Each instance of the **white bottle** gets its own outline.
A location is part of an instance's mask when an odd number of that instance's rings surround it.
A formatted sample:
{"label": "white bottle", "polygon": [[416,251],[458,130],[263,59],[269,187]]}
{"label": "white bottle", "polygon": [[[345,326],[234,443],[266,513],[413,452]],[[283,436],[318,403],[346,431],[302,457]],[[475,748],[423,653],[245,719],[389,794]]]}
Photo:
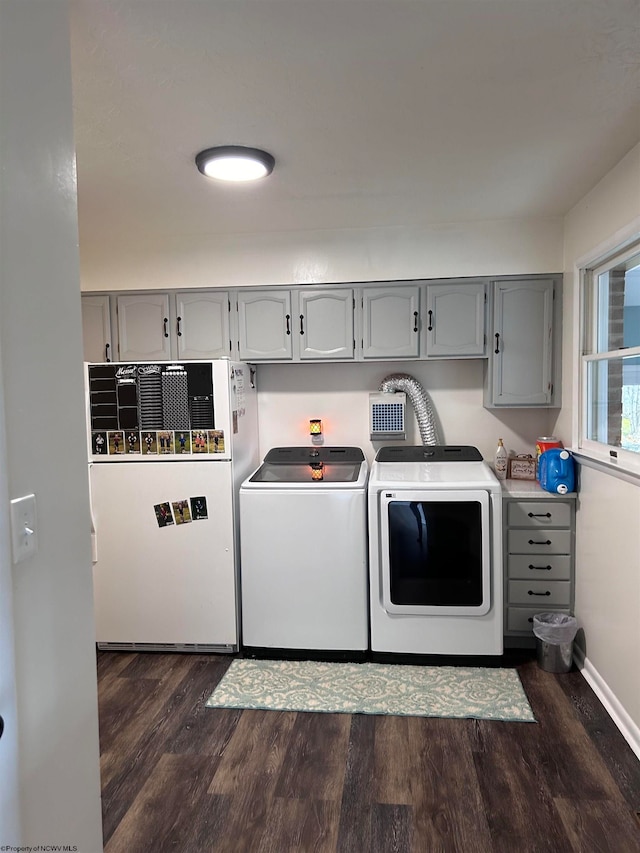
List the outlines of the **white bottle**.
{"label": "white bottle", "polygon": [[499,438],[494,460],[494,468],[496,476],[499,480],[505,480],[507,476],[508,453],[503,443],[503,439]]}

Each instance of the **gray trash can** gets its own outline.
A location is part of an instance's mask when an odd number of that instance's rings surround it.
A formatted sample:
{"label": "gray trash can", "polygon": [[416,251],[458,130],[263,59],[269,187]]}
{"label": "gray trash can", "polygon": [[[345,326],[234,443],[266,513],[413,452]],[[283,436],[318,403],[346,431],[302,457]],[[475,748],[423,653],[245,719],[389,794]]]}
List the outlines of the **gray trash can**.
{"label": "gray trash can", "polygon": [[577,630],[577,620],[572,616],[556,612],[550,612],[533,615],[533,632],[536,637],[537,660],[539,665],[543,670],[554,673],[566,673],[570,671],[573,659],[573,643]]}

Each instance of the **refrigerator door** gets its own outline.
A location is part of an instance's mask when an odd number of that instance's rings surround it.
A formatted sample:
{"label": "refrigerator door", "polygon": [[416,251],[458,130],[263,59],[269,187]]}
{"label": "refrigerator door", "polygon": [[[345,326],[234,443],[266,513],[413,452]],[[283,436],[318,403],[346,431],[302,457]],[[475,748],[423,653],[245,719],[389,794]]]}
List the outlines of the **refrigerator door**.
{"label": "refrigerator door", "polygon": [[[182,461],[173,463],[115,465],[95,464],[90,466],[92,508],[95,530],[94,594],[97,642],[101,648],[161,648],[202,647],[202,651],[235,651],[238,645],[236,550],[234,540],[234,516],[230,461],[207,465]],[[177,502],[188,502],[181,510]],[[191,520],[193,509],[199,518]]]}

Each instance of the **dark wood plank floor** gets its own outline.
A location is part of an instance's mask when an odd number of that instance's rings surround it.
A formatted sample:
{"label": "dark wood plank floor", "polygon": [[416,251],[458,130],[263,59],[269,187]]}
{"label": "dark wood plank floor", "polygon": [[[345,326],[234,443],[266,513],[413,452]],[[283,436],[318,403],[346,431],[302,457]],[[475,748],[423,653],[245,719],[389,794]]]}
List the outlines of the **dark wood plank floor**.
{"label": "dark wood plank floor", "polygon": [[538,723],[534,724],[466,720],[206,709],[203,705],[232,660],[227,656],[178,654],[98,652],[101,755],[104,835],[106,853],[138,853],[172,851],[180,853],[292,853],[318,851],[349,853],[436,853],[440,851],[525,853],[529,851],[638,853],[640,847],[640,764],[578,671],[556,676],[542,671],[532,659],[517,666]]}

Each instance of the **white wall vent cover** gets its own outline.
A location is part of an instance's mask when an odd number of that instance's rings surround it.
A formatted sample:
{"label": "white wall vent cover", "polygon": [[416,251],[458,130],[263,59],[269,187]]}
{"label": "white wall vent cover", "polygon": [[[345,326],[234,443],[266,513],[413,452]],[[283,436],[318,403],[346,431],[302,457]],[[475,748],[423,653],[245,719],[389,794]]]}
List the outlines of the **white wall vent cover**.
{"label": "white wall vent cover", "polygon": [[369,394],[370,436],[371,440],[390,439],[405,439],[405,417],[406,395],[402,393],[383,393]]}

